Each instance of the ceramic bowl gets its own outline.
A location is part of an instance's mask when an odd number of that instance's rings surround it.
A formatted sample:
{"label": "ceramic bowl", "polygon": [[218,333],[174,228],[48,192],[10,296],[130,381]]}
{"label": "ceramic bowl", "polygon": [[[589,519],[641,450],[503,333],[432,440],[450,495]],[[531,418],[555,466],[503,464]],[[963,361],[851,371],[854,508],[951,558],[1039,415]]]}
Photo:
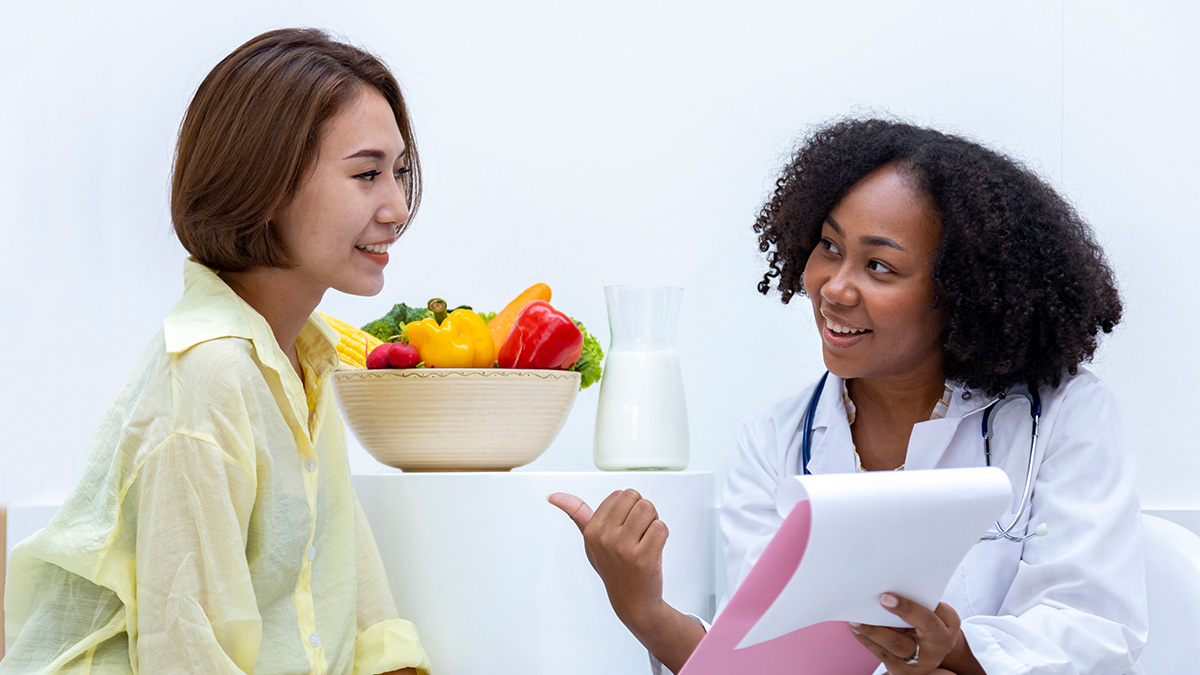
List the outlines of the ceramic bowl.
{"label": "ceramic bowl", "polygon": [[338,370],[333,375],[338,402],[348,426],[363,447],[379,462],[407,471],[503,471],[532,462],[546,450],[562,428],[579,390],[580,374],[573,371],[544,370],[423,368],[419,369]]}

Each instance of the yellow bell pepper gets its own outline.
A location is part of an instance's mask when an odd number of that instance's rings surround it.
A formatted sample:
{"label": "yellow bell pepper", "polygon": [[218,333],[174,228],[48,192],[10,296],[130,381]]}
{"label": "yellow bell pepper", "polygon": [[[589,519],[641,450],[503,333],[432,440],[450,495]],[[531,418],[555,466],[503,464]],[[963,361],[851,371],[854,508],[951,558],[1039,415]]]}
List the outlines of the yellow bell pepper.
{"label": "yellow bell pepper", "polygon": [[406,324],[406,330],[409,343],[416,347],[426,367],[452,368],[491,368],[495,361],[495,348],[492,336],[482,318],[472,310],[458,309],[449,313],[439,324],[436,318],[430,318]]}

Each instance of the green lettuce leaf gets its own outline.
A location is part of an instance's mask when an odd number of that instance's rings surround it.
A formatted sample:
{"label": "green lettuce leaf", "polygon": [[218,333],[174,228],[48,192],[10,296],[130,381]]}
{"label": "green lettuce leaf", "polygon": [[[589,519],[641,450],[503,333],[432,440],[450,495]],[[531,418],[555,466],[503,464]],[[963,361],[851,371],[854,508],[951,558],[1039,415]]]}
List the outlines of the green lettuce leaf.
{"label": "green lettuce leaf", "polygon": [[584,335],[584,344],[581,356],[570,369],[581,373],[581,379],[580,390],[585,389],[601,379],[602,373],[602,363],[605,355],[598,340],[588,332],[582,323],[577,320],[572,319]]}

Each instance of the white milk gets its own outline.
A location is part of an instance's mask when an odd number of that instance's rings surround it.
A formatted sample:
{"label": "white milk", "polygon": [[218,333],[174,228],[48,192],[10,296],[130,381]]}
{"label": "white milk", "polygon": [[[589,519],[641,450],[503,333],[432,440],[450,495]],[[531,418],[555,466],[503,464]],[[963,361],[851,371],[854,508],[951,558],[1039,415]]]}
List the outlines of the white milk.
{"label": "white milk", "polygon": [[597,467],[606,470],[658,469],[683,470],[688,464],[689,439],[686,407],[678,354],[674,351],[615,350],[609,353],[605,360],[596,420],[594,458]]}

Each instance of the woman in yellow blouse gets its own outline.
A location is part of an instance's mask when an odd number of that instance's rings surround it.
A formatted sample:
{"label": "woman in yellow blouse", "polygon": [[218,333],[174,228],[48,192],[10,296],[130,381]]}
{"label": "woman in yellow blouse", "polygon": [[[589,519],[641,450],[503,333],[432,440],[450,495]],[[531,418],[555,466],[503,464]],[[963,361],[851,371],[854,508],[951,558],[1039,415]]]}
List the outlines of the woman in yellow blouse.
{"label": "woman in yellow blouse", "polygon": [[177,235],[192,257],[185,263],[185,292],[105,416],[77,484],[49,526],[13,549],[9,573],[6,632],[11,646],[0,673],[428,673],[429,663],[412,624],[399,618],[372,535],[350,484],[344,428],[334,403],[328,374],[337,367],[337,335],[312,312],[328,289],[370,296],[382,290],[388,248],[403,231],[419,198],[418,163],[407,112],[395,78],[376,57],[313,30],[287,29],[256,36],[225,59],[202,81],[181,126],[172,187],[172,217]]}

